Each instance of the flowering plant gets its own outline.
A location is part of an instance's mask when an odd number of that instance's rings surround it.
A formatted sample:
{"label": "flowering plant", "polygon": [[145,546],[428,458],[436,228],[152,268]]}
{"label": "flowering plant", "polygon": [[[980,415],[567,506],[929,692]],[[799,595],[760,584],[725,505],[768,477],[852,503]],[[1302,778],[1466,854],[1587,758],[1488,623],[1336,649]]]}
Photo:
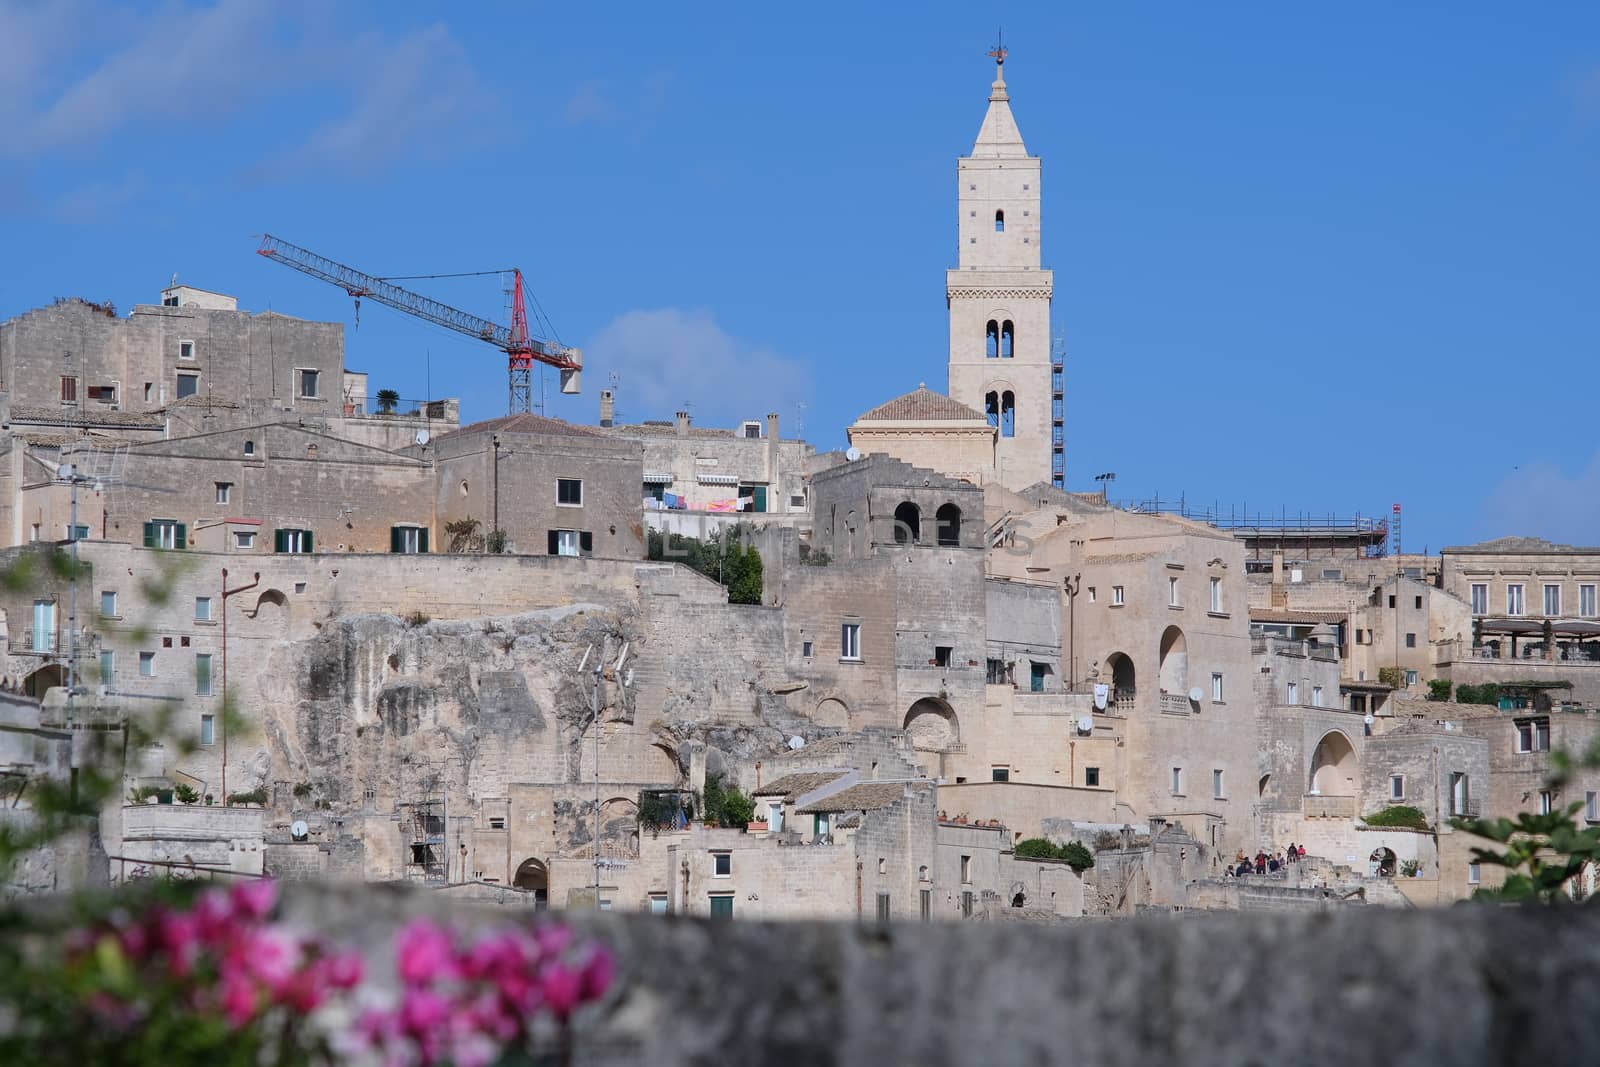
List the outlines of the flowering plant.
{"label": "flowering plant", "polygon": [[63,930],[9,916],[0,921],[0,1063],[159,1064],[164,1067],[381,1061],[386,1067],[485,1067],[562,1033],[576,1008],[603,995],[613,981],[613,961],[604,947],[578,943],[569,929],[554,923],[494,930],[467,941],[430,920],[417,920],[396,935],[394,968],[400,990],[374,980],[373,969],[358,952],[297,932],[273,918],[278,887],[268,880],[185,893],[171,887],[103,914],[77,917]]}

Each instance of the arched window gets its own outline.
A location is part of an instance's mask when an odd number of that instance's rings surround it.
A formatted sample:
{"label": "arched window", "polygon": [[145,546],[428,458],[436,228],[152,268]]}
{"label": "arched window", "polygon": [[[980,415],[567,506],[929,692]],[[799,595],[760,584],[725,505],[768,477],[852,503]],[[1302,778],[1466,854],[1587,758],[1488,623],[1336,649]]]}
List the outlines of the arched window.
{"label": "arched window", "polygon": [[1000,358],[1012,358],[1014,354],[1014,327],[1011,320],[1007,320],[1002,323],[1000,338]]}
{"label": "arched window", "polygon": [[1015,437],[1015,405],[1014,394],[1009,390],[1002,393],[1000,409],[1000,429],[1002,437]]}
{"label": "arched window", "polygon": [[244,441],[243,454],[247,456],[253,456],[255,451],[255,444],[253,440],[249,439]]}
{"label": "arched window", "polygon": [[1000,329],[997,320],[989,320],[986,326],[986,333],[985,352],[986,358],[997,358],[1000,353]]}
{"label": "arched window", "polygon": [[894,543],[899,544],[917,544],[920,540],[920,509],[913,503],[908,501],[900,504],[896,509],[894,515]]}
{"label": "arched window", "polygon": [[995,232],[1003,233],[1005,229],[1004,210],[997,210],[995,214]]}
{"label": "arched window", "polygon": [[1000,419],[1000,398],[997,392],[991,391],[986,396],[986,413],[989,424],[993,427],[998,427]]}
{"label": "arched window", "polygon": [[962,515],[960,507],[952,503],[945,503],[936,512],[936,532],[937,544],[941,547],[959,547]]}

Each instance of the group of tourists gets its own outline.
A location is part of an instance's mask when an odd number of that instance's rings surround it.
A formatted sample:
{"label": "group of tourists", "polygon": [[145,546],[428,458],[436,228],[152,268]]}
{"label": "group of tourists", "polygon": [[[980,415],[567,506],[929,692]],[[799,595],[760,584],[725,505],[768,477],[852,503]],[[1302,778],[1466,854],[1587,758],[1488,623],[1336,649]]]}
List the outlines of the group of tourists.
{"label": "group of tourists", "polygon": [[1252,874],[1261,875],[1275,873],[1285,869],[1287,865],[1297,863],[1304,859],[1306,852],[1304,845],[1296,845],[1290,842],[1281,854],[1258,851],[1253,858],[1246,855],[1242,849],[1237,852],[1234,862],[1227,870],[1230,875],[1240,877]]}

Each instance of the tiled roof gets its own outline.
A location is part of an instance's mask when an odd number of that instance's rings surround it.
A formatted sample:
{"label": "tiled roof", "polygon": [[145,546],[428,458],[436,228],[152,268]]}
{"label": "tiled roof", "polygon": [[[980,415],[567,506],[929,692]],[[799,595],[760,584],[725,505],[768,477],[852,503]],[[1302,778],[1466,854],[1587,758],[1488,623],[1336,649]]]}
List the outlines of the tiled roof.
{"label": "tiled roof", "polygon": [[1600,546],[1577,546],[1554,543],[1542,538],[1527,536],[1508,536],[1471,545],[1446,547],[1440,552],[1449,554],[1600,554]]}
{"label": "tiled roof", "polygon": [[1348,611],[1304,610],[1291,610],[1279,608],[1257,608],[1253,607],[1249,609],[1249,618],[1253,621],[1279,623],[1338,623],[1348,618]]}
{"label": "tiled roof", "polygon": [[809,760],[820,756],[848,752],[852,744],[852,737],[841,734],[827,737],[809,743],[799,749],[785,751],[772,758],[774,762]]}
{"label": "tiled roof", "polygon": [[818,813],[873,810],[888,807],[903,798],[906,794],[907,782],[869,782],[855,784],[797,809],[802,813]]}
{"label": "tiled roof", "polygon": [[470,424],[443,436],[457,434],[489,432],[500,433],[518,433],[598,437],[608,436],[590,428],[529,413],[520,413],[481,421]]}
{"label": "tiled roof", "polygon": [[948,396],[930,390],[924,385],[920,385],[916,390],[893,399],[861,415],[857,421],[975,421],[987,424],[986,415]]}
{"label": "tiled roof", "polygon": [[160,429],[164,424],[159,414],[109,410],[109,406],[102,408],[92,402],[79,410],[68,408],[55,407],[13,406],[11,413],[13,423],[83,426],[89,425],[142,427]]}
{"label": "tiled roof", "polygon": [[771,781],[755,791],[753,796],[780,796],[790,799],[803,795],[823,786],[845,775],[846,771],[800,772],[784,775]]}

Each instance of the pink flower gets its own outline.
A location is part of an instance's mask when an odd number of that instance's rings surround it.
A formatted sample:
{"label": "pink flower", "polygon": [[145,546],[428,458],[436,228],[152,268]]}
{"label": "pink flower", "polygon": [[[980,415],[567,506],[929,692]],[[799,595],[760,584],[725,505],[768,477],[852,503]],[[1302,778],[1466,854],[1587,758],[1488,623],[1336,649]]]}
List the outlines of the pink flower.
{"label": "pink flower", "polygon": [[421,984],[435,978],[449,978],[454,976],[457,968],[453,955],[451,938],[445,930],[426,919],[417,919],[401,930],[397,936],[397,967],[402,980],[409,985]]}
{"label": "pink flower", "polygon": [[540,970],[540,991],[545,1003],[556,1017],[561,1020],[568,1018],[579,1001],[582,983],[580,972],[563,962],[556,961],[548,964]]}
{"label": "pink flower", "polygon": [[533,939],[540,953],[553,956],[561,954],[570,944],[573,936],[570,928],[560,924],[548,923],[537,927],[533,933]]}
{"label": "pink flower", "polygon": [[251,931],[243,938],[224,962],[224,972],[242,967],[246,972],[276,993],[294,975],[302,955],[299,943],[288,935],[273,929]]}
{"label": "pink flower", "polygon": [[359,952],[354,951],[332,953],[323,957],[320,961],[325,979],[333,988],[345,990],[352,989],[360,983],[364,972],[364,962]]}
{"label": "pink flower", "polygon": [[171,973],[178,977],[187,976],[192,969],[200,948],[200,924],[193,914],[163,911],[154,916],[155,936],[168,956]]}
{"label": "pink flower", "polygon": [[438,994],[426,989],[412,988],[405,991],[400,1010],[400,1021],[405,1030],[420,1037],[428,1035],[440,1027],[449,1017],[449,1002]]}
{"label": "pink flower", "polygon": [[582,972],[580,998],[586,1001],[599,999],[606,993],[614,981],[615,973],[615,962],[611,952],[602,946],[596,945],[592,949],[588,960]]}
{"label": "pink flower", "polygon": [[257,1002],[256,990],[244,975],[236,973],[224,974],[222,989],[222,1006],[225,1017],[233,1028],[238,1029],[250,1022],[256,1012]]}
{"label": "pink flower", "polygon": [[256,879],[237,882],[231,888],[229,895],[235,914],[243,918],[254,919],[265,918],[271,911],[277,899],[277,887],[275,882],[269,879]]}
{"label": "pink flower", "polygon": [[202,894],[190,913],[196,921],[199,936],[208,946],[217,947],[225,941],[231,929],[233,917],[233,909],[225,890],[213,889]]}

